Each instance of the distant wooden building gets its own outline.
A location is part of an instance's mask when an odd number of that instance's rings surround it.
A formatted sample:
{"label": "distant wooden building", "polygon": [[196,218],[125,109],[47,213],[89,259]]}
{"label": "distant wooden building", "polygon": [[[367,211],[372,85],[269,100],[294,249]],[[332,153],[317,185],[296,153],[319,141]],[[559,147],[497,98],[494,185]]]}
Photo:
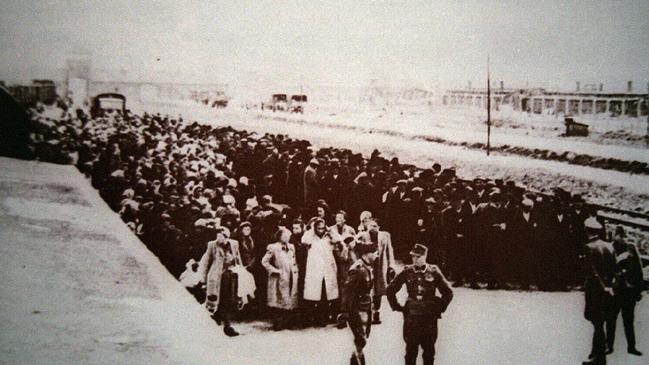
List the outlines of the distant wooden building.
{"label": "distant wooden building", "polygon": [[[631,92],[609,93],[598,91],[554,92],[539,88],[533,89],[506,89],[502,87],[491,89],[491,105],[493,110],[499,110],[501,106],[508,105],[514,110],[535,114],[545,114],[571,116],[600,114],[615,117],[621,116],[636,117],[649,115],[649,107],[646,102],[649,94],[635,93]],[[441,95],[441,104],[452,106],[470,106],[482,108],[486,108],[487,100],[487,89],[461,89],[457,90],[448,90]]]}

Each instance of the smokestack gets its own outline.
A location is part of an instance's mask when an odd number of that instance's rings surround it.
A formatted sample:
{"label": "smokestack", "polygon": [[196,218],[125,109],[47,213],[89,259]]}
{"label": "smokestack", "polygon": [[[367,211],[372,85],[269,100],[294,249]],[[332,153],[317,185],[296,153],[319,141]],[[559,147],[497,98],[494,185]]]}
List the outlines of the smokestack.
{"label": "smokestack", "polygon": [[627,84],[627,92],[630,93],[633,91],[633,86],[632,81],[628,81]]}
{"label": "smokestack", "polygon": [[579,92],[580,90],[580,83],[578,80],[576,83],[576,91]]}
{"label": "smokestack", "polygon": [[471,90],[472,89],[472,85],[471,81],[468,81],[468,89]]}
{"label": "smokestack", "polygon": [[504,90],[504,81],[501,80],[500,83],[500,89],[503,90]]}
{"label": "smokestack", "polygon": [[603,83],[600,83],[599,86],[599,92],[603,92]]}

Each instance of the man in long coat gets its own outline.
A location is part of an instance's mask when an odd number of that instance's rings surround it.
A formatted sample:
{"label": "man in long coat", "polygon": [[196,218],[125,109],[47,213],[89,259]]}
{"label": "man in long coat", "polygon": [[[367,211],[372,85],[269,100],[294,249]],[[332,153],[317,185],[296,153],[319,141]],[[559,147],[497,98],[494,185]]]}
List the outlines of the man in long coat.
{"label": "man in long coat", "polygon": [[381,324],[379,312],[382,298],[386,293],[386,289],[389,283],[395,277],[394,264],[394,252],[391,240],[391,236],[389,232],[379,230],[379,226],[376,220],[372,219],[368,224],[368,231],[359,233],[357,237],[359,244],[376,244],[378,248],[378,257],[374,265],[375,267],[373,309],[373,315],[372,324]]}
{"label": "man in long coat", "polygon": [[606,364],[606,356],[605,352],[606,342],[606,334],[604,329],[605,321],[611,309],[613,292],[613,284],[617,268],[613,245],[599,238],[604,227],[593,218],[588,218],[585,223],[586,232],[591,240],[586,246],[586,279],[584,287],[585,295],[585,308],[584,317],[593,324],[594,330],[591,353],[588,360],[582,364],[594,364],[601,365]]}
{"label": "man in long coat", "polygon": [[336,223],[333,226],[329,227],[329,235],[334,246],[334,250],[336,261],[338,268],[338,281],[340,285],[345,282],[349,268],[356,260],[353,250],[348,246],[350,239],[355,237],[356,235],[354,228],[346,224],[347,216],[346,212],[342,211],[338,211],[335,216]]}
{"label": "man in long coat", "polygon": [[531,211],[532,202],[527,200],[522,201],[521,208],[513,208],[508,214],[505,233],[506,237],[506,249],[513,257],[513,266],[512,270],[516,280],[522,284],[524,288],[528,288],[534,281],[535,260],[534,255],[534,248],[536,244],[536,223]]}
{"label": "man in long coat", "polygon": [[229,239],[230,233],[228,229],[224,227],[216,227],[216,239],[208,243],[207,249],[200,261],[199,268],[199,274],[202,282],[206,283],[206,300],[205,305],[217,321],[223,321],[224,329],[224,333],[231,337],[239,335],[231,325],[231,317],[236,307],[236,277],[230,270],[231,267],[242,264],[238,242],[234,240]]}
{"label": "man in long coat", "polygon": [[267,245],[267,251],[262,260],[262,265],[269,272],[268,280],[267,301],[268,307],[276,309],[273,326],[273,330],[280,330],[288,326],[289,312],[298,307],[298,270],[295,247],[289,242],[291,234],[286,228],[281,227],[276,234],[277,242]]}
{"label": "man in long coat", "polygon": [[640,300],[644,284],[642,264],[638,250],[634,244],[625,242],[626,236],[625,229],[621,226],[617,226],[613,242],[618,268],[618,272],[614,289],[614,303],[612,308],[606,321],[607,327],[606,331],[607,335],[607,353],[612,353],[614,349],[616,321],[621,310],[625,335],[627,342],[627,352],[637,356],[642,356],[641,352],[637,350],[634,326],[634,314],[636,303]]}
{"label": "man in long coat", "polygon": [[323,219],[318,218],[313,221],[312,229],[306,231],[302,238],[302,242],[308,249],[303,296],[305,300],[310,301],[312,311],[315,315],[319,326],[325,326],[329,317],[329,309],[331,302],[339,297],[339,289],[337,279],[337,268],[333,252],[333,247],[330,236],[326,231],[326,226]]}
{"label": "man in long coat", "polygon": [[318,198],[318,191],[319,187],[317,173],[317,169],[319,165],[319,161],[314,157],[304,171],[303,181],[304,185],[304,205],[307,207],[313,207]]}

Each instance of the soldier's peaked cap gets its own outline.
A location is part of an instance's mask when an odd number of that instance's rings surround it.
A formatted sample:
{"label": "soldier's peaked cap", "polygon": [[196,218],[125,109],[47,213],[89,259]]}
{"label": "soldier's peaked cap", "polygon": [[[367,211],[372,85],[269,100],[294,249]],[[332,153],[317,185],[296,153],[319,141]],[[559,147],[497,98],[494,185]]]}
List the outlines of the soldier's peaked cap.
{"label": "soldier's peaked cap", "polygon": [[410,252],[410,255],[419,256],[423,256],[427,255],[428,249],[427,247],[421,244],[415,244]]}

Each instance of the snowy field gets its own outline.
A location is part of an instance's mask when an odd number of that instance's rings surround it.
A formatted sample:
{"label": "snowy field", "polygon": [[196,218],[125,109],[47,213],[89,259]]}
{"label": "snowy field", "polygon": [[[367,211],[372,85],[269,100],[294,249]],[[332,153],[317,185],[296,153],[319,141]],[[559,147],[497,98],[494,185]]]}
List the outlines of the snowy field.
{"label": "snowy field", "polygon": [[[643,138],[647,133],[647,125],[646,118],[631,118],[575,117],[575,120],[588,124],[592,133],[587,137],[559,137],[565,131],[564,120],[552,115],[537,115],[517,112],[511,111],[494,111],[492,117],[493,122],[491,143],[493,147],[505,146],[520,146],[532,149],[549,149],[559,153],[568,152],[579,154],[588,154],[600,157],[649,162],[649,153]],[[375,130],[400,133],[408,137],[425,137],[442,139],[452,143],[486,143],[486,111],[475,108],[426,107],[412,108],[393,107],[385,110],[348,111],[326,112],[308,109],[305,114],[274,113],[267,110],[263,112],[255,109],[256,114],[262,114],[268,117],[275,117],[279,115],[290,120],[303,120],[318,125],[340,125],[359,128],[366,131]]]}
{"label": "snowy field", "polygon": [[[411,138],[408,134],[427,129],[425,123],[397,123],[390,127],[388,122],[385,127],[405,133],[395,135],[376,133],[369,129],[381,124],[367,115],[357,115],[357,119],[336,117],[336,121],[322,122],[317,115],[301,115],[234,108],[219,110],[189,104],[183,105],[152,104],[130,107],[135,111],[158,112],[172,116],[182,115],[186,121],[197,120],[211,125],[226,126],[264,133],[279,133],[308,140],[317,146],[347,147],[368,156],[376,147],[388,158],[396,156],[403,162],[429,168],[435,161],[446,167],[456,167],[458,176],[468,179],[479,177],[501,178],[514,181],[533,190],[550,193],[557,186],[572,192],[581,194],[590,202],[622,209],[649,212],[649,176],[569,164],[564,162],[533,159],[525,156],[494,154],[488,157],[484,151]],[[641,147],[612,146],[590,142],[579,144],[564,143],[563,137],[534,137],[538,143],[560,152],[565,148],[583,148],[590,154],[605,156],[609,154],[630,159],[649,161],[649,149]],[[469,141],[478,133],[475,126],[464,128],[447,126],[439,129],[456,139]],[[506,135],[519,141],[522,136]],[[356,129],[354,125],[365,126]]]}
{"label": "snowy field", "polygon": [[[346,364],[352,347],[351,332],[332,328],[274,332],[263,322],[236,323],[241,336],[230,339],[209,318],[206,313],[105,204],[80,173],[70,167],[0,158],[0,236],[1,240],[0,271],[3,281],[0,297],[0,362],[4,364],[334,364]],[[437,345],[437,364],[578,364],[590,351],[591,327],[582,317],[583,293],[548,293],[484,291],[457,288],[454,300],[439,324],[440,336]],[[384,323],[373,328],[367,350],[368,364],[400,364],[403,360],[400,314],[391,312],[384,301],[382,313]],[[645,298],[635,310],[639,349],[649,353],[649,305]],[[616,353],[609,357],[610,364],[645,364],[647,359],[626,355],[622,325],[618,323]]]}

